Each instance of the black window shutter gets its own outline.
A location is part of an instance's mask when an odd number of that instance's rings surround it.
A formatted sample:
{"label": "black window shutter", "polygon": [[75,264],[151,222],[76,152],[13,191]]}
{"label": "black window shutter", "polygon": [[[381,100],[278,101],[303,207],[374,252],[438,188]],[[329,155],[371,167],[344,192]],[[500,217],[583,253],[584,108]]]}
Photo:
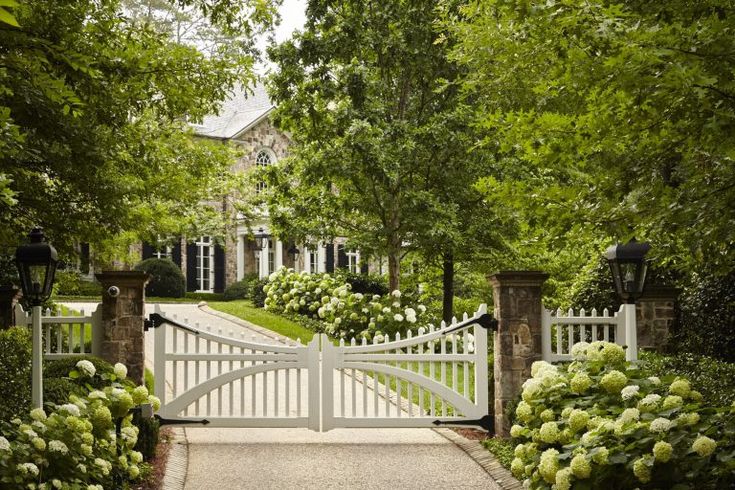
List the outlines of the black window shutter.
{"label": "black window shutter", "polygon": [[224,291],[225,277],[225,257],[224,248],[219,245],[214,245],[214,293],[221,293]]}
{"label": "black window shutter", "polygon": [[150,258],[153,257],[154,249],[150,244],[144,242],[143,244],[142,251],[142,260],[145,260]]}
{"label": "black window shutter", "polygon": [[90,247],[89,243],[80,243],[80,272],[87,275],[90,271]]}
{"label": "black window shutter", "polygon": [[334,273],[334,246],[331,242],[326,245],[326,260],[325,269],[327,273]]}
{"label": "black window shutter", "polygon": [[181,245],[181,241],[179,237],[172,243],[172,251],[171,258],[174,263],[181,269],[182,262]]}
{"label": "black window shutter", "polygon": [[198,290],[197,283],[197,272],[196,268],[197,264],[197,251],[198,247],[193,243],[189,243],[187,246],[187,262],[186,260],[187,268],[186,274],[187,284],[187,291],[192,292]]}
{"label": "black window shutter", "polygon": [[347,268],[348,264],[348,260],[345,251],[344,245],[340,244],[337,248],[338,253],[337,260],[337,264],[338,268]]}
{"label": "black window shutter", "polygon": [[362,258],[361,256],[361,264],[360,269],[361,273],[366,275],[369,273],[368,268],[368,262],[366,258]]}

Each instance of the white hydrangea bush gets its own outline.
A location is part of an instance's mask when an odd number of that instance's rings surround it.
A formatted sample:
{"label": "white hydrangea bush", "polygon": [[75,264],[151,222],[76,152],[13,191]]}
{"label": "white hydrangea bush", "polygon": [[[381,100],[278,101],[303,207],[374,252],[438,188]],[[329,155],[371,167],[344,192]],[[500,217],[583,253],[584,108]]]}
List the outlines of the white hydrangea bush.
{"label": "white hydrangea bush", "polygon": [[392,340],[397,332],[403,333],[410,329],[416,332],[421,326],[427,326],[428,316],[424,305],[407,305],[403,303],[401,292],[396,290],[386,295],[374,295],[352,292],[350,284],[341,282],[330,274],[311,274],[304,272],[296,272],[292,269],[281,268],[269,276],[269,283],[263,288],[266,293],[265,308],[272,311],[298,314],[307,316],[321,322],[325,333],[336,338],[365,338],[382,342],[388,335]]}
{"label": "white hydrangea bush", "polygon": [[[102,389],[90,389],[86,396],[70,395],[68,403],[56,406],[48,403],[45,409],[35,408],[23,419],[17,418],[4,425],[0,431],[0,488],[47,489],[58,488],[81,489],[114,488],[113,479],[116,474],[124,482],[131,482],[139,478],[143,455],[134,449],[138,436],[138,428],[132,424],[131,408],[142,403],[151,403],[156,411],[160,406],[160,400],[149,394],[145,386],[131,387],[113,381]],[[88,386],[88,378],[99,375],[92,361],[84,360],[77,363],[73,379],[81,386]],[[117,438],[115,423],[120,418],[122,424],[121,437]],[[122,374],[121,364],[115,367],[120,379]]]}
{"label": "white hydrangea bush", "polygon": [[703,405],[701,396],[686,379],[672,377],[658,379],[645,372],[645,367],[626,362],[624,348],[609,342],[578,343],[572,350],[576,361],[565,365],[553,365],[540,360],[532,365],[532,377],[524,383],[521,399],[515,410],[515,421],[510,433],[517,444],[510,471],[528,488],[562,490],[573,489],[619,488],[720,488],[735,481],[735,407],[716,408]]}

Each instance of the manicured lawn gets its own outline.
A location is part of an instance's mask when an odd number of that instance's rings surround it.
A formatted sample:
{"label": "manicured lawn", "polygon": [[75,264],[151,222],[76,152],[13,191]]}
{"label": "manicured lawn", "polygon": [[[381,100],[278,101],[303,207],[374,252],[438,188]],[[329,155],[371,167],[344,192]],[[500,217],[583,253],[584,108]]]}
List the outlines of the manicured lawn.
{"label": "manicured lawn", "polygon": [[208,305],[212,308],[237,317],[268,329],[279,334],[294,340],[301,339],[301,342],[305,344],[312,339],[314,332],[290,320],[263,309],[255,307],[249,300],[237,300],[226,302],[208,302]]}

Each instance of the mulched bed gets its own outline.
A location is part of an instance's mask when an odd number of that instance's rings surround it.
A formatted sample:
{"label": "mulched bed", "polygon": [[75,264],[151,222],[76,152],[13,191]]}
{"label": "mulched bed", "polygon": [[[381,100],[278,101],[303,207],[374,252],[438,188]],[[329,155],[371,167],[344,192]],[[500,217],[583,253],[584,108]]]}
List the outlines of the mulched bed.
{"label": "mulched bed", "polygon": [[172,432],[171,428],[166,427],[160,429],[159,436],[159,442],[156,448],[156,454],[154,458],[148,462],[151,466],[151,473],[144,481],[130,486],[132,490],[156,490],[160,489],[164,478],[166,465],[171,446]]}

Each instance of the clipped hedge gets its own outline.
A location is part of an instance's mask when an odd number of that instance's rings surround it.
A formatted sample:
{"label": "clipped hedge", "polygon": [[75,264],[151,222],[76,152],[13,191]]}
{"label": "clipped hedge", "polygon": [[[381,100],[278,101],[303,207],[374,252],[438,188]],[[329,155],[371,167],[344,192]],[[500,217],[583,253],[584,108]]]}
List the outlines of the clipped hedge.
{"label": "clipped hedge", "polygon": [[248,274],[243,279],[228,286],[224,291],[223,297],[225,301],[228,301],[240,299],[246,299],[250,297],[251,285],[253,282],[258,280],[258,274]]}
{"label": "clipped hedge", "polygon": [[268,284],[269,281],[268,278],[264,278],[251,282],[248,295],[251,300],[256,307],[264,307],[267,295],[265,288]]}
{"label": "clipped hedge", "polygon": [[2,403],[0,403],[0,420],[7,421],[25,412],[30,405],[31,379],[31,364],[32,350],[30,329],[23,327],[14,327],[0,332],[0,393],[2,397]]}
{"label": "clipped hedge", "polygon": [[174,262],[167,258],[163,259],[153,258],[149,258],[137,264],[133,269],[148,273],[151,277],[146,287],[146,296],[158,297],[183,298],[186,292],[186,284],[184,276],[180,269]]}

